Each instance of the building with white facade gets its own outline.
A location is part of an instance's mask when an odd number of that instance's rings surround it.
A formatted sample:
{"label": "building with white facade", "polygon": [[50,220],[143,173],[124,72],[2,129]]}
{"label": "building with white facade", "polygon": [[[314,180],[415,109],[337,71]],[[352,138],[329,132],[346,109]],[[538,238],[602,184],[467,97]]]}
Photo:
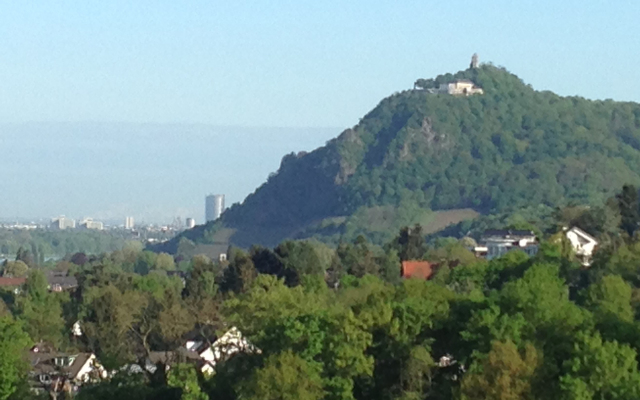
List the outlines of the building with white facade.
{"label": "building with white facade", "polygon": [[573,227],[565,231],[565,235],[571,244],[574,251],[578,259],[579,259],[583,266],[590,266],[593,254],[594,253],[599,242],[593,237],[587,233],[576,227]]}
{"label": "building with white facade", "polygon": [[134,228],[134,218],[130,216],[126,217],[125,218],[124,228],[129,230]]}
{"label": "building with white facade", "polygon": [[186,218],[185,223],[186,228],[189,229],[194,228],[196,224],[195,219],[193,218]]}
{"label": "building with white facade", "polygon": [[225,198],[224,194],[212,195],[214,194],[206,196],[205,201],[205,218],[206,222],[214,221],[218,219],[224,210],[225,208]]}
{"label": "building with white facade", "polygon": [[104,228],[103,222],[95,221],[91,218],[85,218],[80,224],[80,228],[84,229],[101,230]]}
{"label": "building with white facade", "polygon": [[489,230],[484,232],[479,245],[472,249],[477,256],[483,257],[489,260],[500,257],[510,251],[515,250],[520,250],[533,257],[538,252],[539,246],[538,240],[536,236],[532,231],[520,230]]}
{"label": "building with white facade", "polygon": [[437,90],[438,93],[446,93],[452,95],[463,95],[468,96],[476,94],[482,94],[484,93],[483,89],[476,86],[472,81],[468,80],[457,80],[453,82],[441,84]]}
{"label": "building with white facade", "polygon": [[59,218],[53,220],[50,226],[51,228],[56,230],[73,229],[76,227],[76,222],[74,219],[68,218],[64,216],[60,216]]}

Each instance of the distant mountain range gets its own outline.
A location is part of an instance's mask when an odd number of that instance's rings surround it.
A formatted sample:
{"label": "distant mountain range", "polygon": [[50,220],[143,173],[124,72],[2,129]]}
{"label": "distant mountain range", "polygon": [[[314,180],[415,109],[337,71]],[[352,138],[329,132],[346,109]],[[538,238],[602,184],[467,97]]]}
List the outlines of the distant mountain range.
{"label": "distant mountain range", "polygon": [[[314,151],[288,154],[281,160],[280,169],[241,203],[228,209],[217,223],[198,227],[164,245],[162,249],[175,252],[181,239],[188,239],[196,243],[230,242],[239,246],[258,244],[272,246],[287,238],[317,238],[331,243],[363,234],[380,243],[393,236],[400,226],[420,221],[430,232],[478,214],[504,213],[526,207],[543,205],[553,207],[569,203],[599,204],[626,183],[640,184],[640,105],[636,103],[588,100],[578,97],[562,97],[548,91],[537,91],[503,68],[483,65],[476,68],[416,81],[416,89],[399,92],[384,99],[355,126]],[[467,95],[460,91],[455,95],[447,93],[441,85],[462,81],[482,89],[479,94]]]}

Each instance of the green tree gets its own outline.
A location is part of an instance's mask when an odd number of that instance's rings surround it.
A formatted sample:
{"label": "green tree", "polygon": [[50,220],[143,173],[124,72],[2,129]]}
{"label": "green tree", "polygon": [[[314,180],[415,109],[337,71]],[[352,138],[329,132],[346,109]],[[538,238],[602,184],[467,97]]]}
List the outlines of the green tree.
{"label": "green tree", "polygon": [[166,271],[170,271],[175,270],[175,262],[173,256],[166,253],[159,253],[156,258],[153,267],[154,270]]}
{"label": "green tree", "polygon": [[267,359],[264,366],[256,371],[251,379],[243,390],[243,398],[254,400],[314,400],[325,398],[320,378],[317,371],[306,361],[289,350],[279,354],[274,354]]}
{"label": "green tree", "polygon": [[257,276],[257,271],[250,257],[245,253],[237,249],[228,266],[224,272],[224,276],[221,285],[221,289],[226,292],[232,292],[239,293],[247,291]]}
{"label": "green tree", "polygon": [[588,288],[586,296],[586,306],[593,311],[597,318],[601,320],[607,320],[612,318],[628,322],[633,321],[634,315],[634,311],[631,304],[632,294],[632,288],[620,276],[614,275],[609,275],[602,278],[600,282],[595,283]]}
{"label": "green tree", "polygon": [[616,197],[618,201],[618,205],[621,218],[620,227],[623,231],[627,233],[629,237],[632,237],[637,228],[640,221],[640,202],[638,196],[638,191],[634,185],[624,185],[621,192]]}
{"label": "green tree", "polygon": [[17,314],[20,319],[24,321],[25,328],[34,342],[42,341],[52,344],[57,347],[61,345],[64,339],[65,322],[63,318],[60,298],[53,293],[49,293],[47,280],[43,272],[39,270],[32,270],[24,287],[24,292],[16,299],[17,310]]}
{"label": "green tree", "polygon": [[400,377],[402,389],[402,400],[416,400],[423,399],[430,389],[433,371],[435,363],[428,350],[423,346],[417,346],[411,349],[408,360],[406,361]]}
{"label": "green tree", "polygon": [[394,244],[398,249],[399,256],[402,261],[421,259],[424,255],[427,249],[421,225],[417,224],[413,227],[406,227],[402,228]]}
{"label": "green tree", "polygon": [[21,323],[15,320],[9,315],[0,315],[0,400],[5,400],[10,398],[13,393],[17,391],[20,386],[26,382],[28,369],[28,365],[24,358],[25,351],[32,343],[28,334],[24,331]]}
{"label": "green tree", "polygon": [[615,399],[628,400],[640,398],[640,375],[637,368],[636,353],[632,348],[626,345],[621,345],[616,342],[604,342],[598,334],[593,335],[583,334],[576,341],[572,357],[564,362],[564,369],[567,373],[560,377],[563,400],[606,399]]}
{"label": "green tree", "polygon": [[202,390],[199,383],[196,368],[191,364],[180,364],[172,366],[167,375],[167,383],[169,387],[179,388],[181,392],[180,400],[207,400],[208,396]]}
{"label": "green tree", "polygon": [[13,277],[19,278],[27,276],[29,269],[28,265],[22,261],[17,260],[15,261],[11,261],[7,262],[4,268],[3,275]]}
{"label": "green tree", "polygon": [[540,363],[540,357],[534,346],[527,344],[522,352],[511,341],[501,342],[492,342],[491,350],[484,358],[477,361],[473,364],[470,370],[464,377],[461,383],[461,400],[520,400],[533,399],[532,383],[536,369]]}

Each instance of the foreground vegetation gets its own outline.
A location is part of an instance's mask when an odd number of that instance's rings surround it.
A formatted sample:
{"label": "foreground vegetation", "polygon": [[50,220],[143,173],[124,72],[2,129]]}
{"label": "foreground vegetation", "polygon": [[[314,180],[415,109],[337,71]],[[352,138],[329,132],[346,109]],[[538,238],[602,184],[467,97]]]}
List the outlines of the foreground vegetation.
{"label": "foreground vegetation", "polygon": [[[76,256],[57,267],[74,273],[81,286],[73,293],[49,293],[41,270],[34,266],[21,293],[4,292],[0,315],[0,399],[32,398],[24,384],[28,367],[21,357],[30,344],[43,341],[63,351],[92,351],[111,372],[129,363],[142,363],[151,350],[173,350],[184,344],[186,334],[197,332],[209,338],[236,326],[260,352],[238,354],[218,365],[213,376],[204,376],[191,364],[173,364],[170,369],[130,375],[121,372],[99,383],[85,386],[76,397],[80,399],[431,399],[636,399],[640,397],[638,358],[640,344],[640,242],[636,234],[640,213],[637,190],[630,185],[600,208],[563,208],[557,212],[558,223],[588,221],[602,244],[590,269],[578,263],[562,234],[548,235],[534,259],[516,251],[490,262],[477,258],[466,249],[467,240],[439,240],[428,246],[419,227],[404,230],[382,249],[361,238],[333,249],[318,242],[287,241],[273,249],[254,247],[248,252],[230,248],[229,262],[217,263],[198,255],[188,262],[186,281],[167,273],[177,267],[172,257],[131,248],[92,258]],[[400,260],[422,258],[440,264],[432,280],[400,280]],[[85,335],[72,338],[68,328],[79,319]],[[610,218],[596,219],[604,211],[611,213]]]}

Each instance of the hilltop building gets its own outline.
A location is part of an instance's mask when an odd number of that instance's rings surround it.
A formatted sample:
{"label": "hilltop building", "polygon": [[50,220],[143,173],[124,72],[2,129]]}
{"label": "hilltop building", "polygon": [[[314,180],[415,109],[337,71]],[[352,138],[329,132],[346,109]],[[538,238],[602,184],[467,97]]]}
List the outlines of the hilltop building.
{"label": "hilltop building", "polygon": [[452,95],[461,95],[468,96],[476,94],[484,94],[483,89],[476,86],[473,82],[469,80],[464,79],[462,80],[458,80],[448,83],[441,84],[437,90],[436,88],[436,93],[444,93]]}
{"label": "hilltop building", "polygon": [[218,219],[221,215],[224,210],[225,198],[224,194],[212,195],[214,194],[206,196],[205,201],[205,218],[206,222],[214,221]]}
{"label": "hilltop building", "polygon": [[185,223],[187,229],[190,229],[195,227],[196,223],[194,218],[186,218]]}
{"label": "hilltop building", "polygon": [[478,68],[479,64],[479,58],[477,53],[474,53],[471,60],[470,67],[471,69],[475,69]]}
{"label": "hilltop building", "polygon": [[61,216],[58,218],[53,220],[50,226],[51,228],[56,230],[73,229],[76,227],[76,222],[75,220],[70,218],[66,218],[65,216]]}

